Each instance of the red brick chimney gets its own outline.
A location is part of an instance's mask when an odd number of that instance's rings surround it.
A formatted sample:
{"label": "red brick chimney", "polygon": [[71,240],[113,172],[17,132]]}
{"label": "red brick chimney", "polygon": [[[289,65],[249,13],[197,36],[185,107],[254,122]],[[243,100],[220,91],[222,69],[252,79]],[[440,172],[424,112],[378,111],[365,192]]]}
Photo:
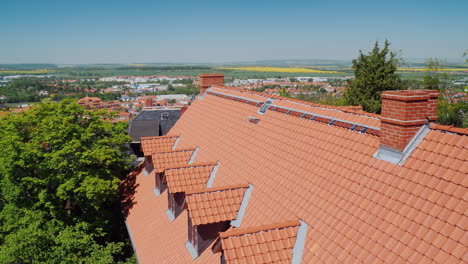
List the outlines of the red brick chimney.
{"label": "red brick chimney", "polygon": [[424,125],[437,119],[437,114],[436,116],[438,92],[431,90],[401,90],[397,91],[384,91],[381,96],[382,97],[381,120],[381,129],[380,133],[381,139],[381,146],[399,151],[403,151],[409,142],[420,128]]}
{"label": "red brick chimney", "polygon": [[180,110],[180,115],[183,115],[188,108],[187,104],[186,106],[185,104]]}
{"label": "red brick chimney", "polygon": [[224,86],[224,74],[200,74],[200,94],[204,94],[207,88],[211,87],[212,86]]}
{"label": "red brick chimney", "polygon": [[152,107],[152,98],[146,98],[145,101],[145,106],[148,107]]}

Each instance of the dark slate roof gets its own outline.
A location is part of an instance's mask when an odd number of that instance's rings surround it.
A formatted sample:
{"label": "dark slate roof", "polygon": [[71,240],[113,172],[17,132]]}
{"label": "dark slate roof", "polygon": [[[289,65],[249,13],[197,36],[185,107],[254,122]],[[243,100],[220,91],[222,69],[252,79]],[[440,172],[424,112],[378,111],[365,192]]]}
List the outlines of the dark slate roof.
{"label": "dark slate roof", "polygon": [[[177,109],[163,109],[159,110],[151,110],[143,111],[132,120],[129,129],[129,134],[132,138],[134,142],[140,141],[141,136],[142,137],[161,136],[166,134],[179,118],[180,116],[180,111]],[[164,117],[167,116],[167,119]]]}

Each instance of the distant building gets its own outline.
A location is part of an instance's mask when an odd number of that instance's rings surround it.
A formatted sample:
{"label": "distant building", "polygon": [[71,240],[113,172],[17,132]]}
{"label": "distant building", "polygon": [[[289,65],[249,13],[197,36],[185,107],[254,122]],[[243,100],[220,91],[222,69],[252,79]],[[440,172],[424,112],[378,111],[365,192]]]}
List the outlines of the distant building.
{"label": "distant building", "polygon": [[180,109],[159,109],[157,110],[147,110],[142,112],[133,119],[130,123],[128,133],[132,139],[131,148],[134,154],[139,157],[143,156],[140,149],[140,141],[141,137],[161,136],[166,135],[179,118],[180,116]]}

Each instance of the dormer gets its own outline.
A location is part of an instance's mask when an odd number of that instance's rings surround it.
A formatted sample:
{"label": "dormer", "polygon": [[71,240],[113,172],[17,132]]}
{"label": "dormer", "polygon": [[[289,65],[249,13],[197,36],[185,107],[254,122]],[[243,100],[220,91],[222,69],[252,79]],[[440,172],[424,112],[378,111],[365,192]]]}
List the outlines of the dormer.
{"label": "dormer", "polygon": [[[176,135],[169,135],[167,136],[145,137],[141,137],[141,149],[145,158],[145,162],[151,163],[151,154],[159,152],[167,151],[175,149],[180,137]],[[147,171],[143,173],[147,176],[151,172]]]}
{"label": "dormer", "polygon": [[213,247],[214,252],[222,251],[221,263],[291,263],[296,264],[301,263],[307,234],[308,225],[303,220],[293,221],[278,223],[256,227],[235,229],[220,233],[220,239]]}
{"label": "dormer", "polygon": [[240,223],[245,212],[253,186],[245,184],[243,185],[238,185],[192,191],[186,192],[186,202],[188,210],[188,241],[186,245],[194,260],[213,243],[218,237],[218,233],[225,231],[235,223]]}
{"label": "dormer", "polygon": [[186,165],[192,163],[198,151],[198,148],[188,148],[184,149],[165,151],[151,154],[151,162],[149,162],[154,169],[154,170],[150,172],[155,179],[155,184],[154,193],[158,196],[167,188],[166,184],[162,180],[164,169],[167,168],[176,167]]}
{"label": "dormer", "polygon": [[207,163],[195,163],[177,167],[165,168],[163,176],[163,184],[167,184],[168,190],[168,209],[166,212],[171,221],[175,219],[185,208],[185,195],[186,191],[204,189],[210,187],[216,174],[218,167],[218,162],[209,162]]}

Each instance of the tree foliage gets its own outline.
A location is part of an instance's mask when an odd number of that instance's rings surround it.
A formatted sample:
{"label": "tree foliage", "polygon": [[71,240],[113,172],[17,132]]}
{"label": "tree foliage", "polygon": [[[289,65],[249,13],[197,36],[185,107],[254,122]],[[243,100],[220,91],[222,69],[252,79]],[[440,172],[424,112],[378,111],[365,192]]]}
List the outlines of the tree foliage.
{"label": "tree foliage", "polygon": [[355,78],[349,82],[348,86],[344,94],[344,102],[348,105],[361,105],[365,111],[376,113],[380,113],[381,101],[381,92],[387,90],[398,90],[403,88],[403,83],[396,71],[400,60],[395,53],[389,50],[389,42],[385,41],[384,47],[380,49],[378,42],[376,42],[373,50],[366,55],[360,51],[360,56],[352,61]]}
{"label": "tree foliage", "polygon": [[422,88],[427,89],[435,90],[439,91],[439,97],[437,111],[438,118],[437,123],[445,125],[449,125],[459,127],[466,127],[468,124],[467,120],[468,104],[463,101],[454,101],[453,99],[454,95],[453,88],[449,88],[449,77],[447,73],[441,71],[446,63],[443,60],[435,58],[429,58],[426,64],[428,71],[428,73],[424,76]]}
{"label": "tree foliage", "polygon": [[72,100],[65,100],[60,103],[45,102],[19,114],[9,114],[0,118],[0,203],[0,263],[112,263],[116,260],[123,259],[122,253],[128,244],[124,237],[114,239],[112,227],[120,223],[118,210],[114,210],[120,178],[124,177],[129,168],[130,161],[123,145],[130,140],[126,132],[126,123],[114,124],[104,121],[111,116],[105,111],[89,112]]}
{"label": "tree foliage", "polygon": [[426,66],[428,70],[428,74],[425,75],[423,79],[423,88],[426,89],[435,90],[439,90],[439,91],[446,88],[448,84],[448,76],[447,72],[441,72],[441,69],[445,67],[443,66],[447,63],[442,60],[437,58],[429,58],[426,63]]}

